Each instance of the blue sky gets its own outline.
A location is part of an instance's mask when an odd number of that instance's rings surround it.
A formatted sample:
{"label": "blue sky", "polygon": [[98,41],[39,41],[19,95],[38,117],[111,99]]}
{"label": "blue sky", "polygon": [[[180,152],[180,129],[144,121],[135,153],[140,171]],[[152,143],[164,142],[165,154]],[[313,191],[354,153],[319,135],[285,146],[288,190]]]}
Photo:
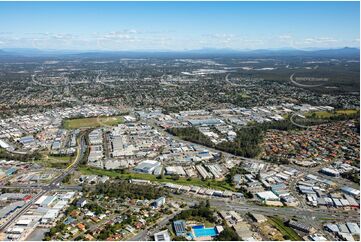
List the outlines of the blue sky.
{"label": "blue sky", "polygon": [[208,48],[257,49],[264,48],[306,48],[317,47],[321,48],[354,47],[359,47],[360,25],[360,9],[359,2],[0,2],[0,48],[14,48],[66,49],[87,50],[178,50]]}

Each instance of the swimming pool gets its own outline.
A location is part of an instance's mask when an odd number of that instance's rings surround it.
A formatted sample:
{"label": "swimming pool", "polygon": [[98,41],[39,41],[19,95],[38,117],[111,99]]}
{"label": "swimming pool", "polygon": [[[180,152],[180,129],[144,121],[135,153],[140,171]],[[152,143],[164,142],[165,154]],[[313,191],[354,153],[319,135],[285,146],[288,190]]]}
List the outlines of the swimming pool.
{"label": "swimming pool", "polygon": [[214,227],[212,228],[199,228],[193,229],[193,230],[195,237],[200,237],[209,236],[213,237],[217,235],[218,234],[216,228]]}
{"label": "swimming pool", "polygon": [[204,228],[204,225],[197,225],[195,226],[191,227],[194,229],[199,229]]}

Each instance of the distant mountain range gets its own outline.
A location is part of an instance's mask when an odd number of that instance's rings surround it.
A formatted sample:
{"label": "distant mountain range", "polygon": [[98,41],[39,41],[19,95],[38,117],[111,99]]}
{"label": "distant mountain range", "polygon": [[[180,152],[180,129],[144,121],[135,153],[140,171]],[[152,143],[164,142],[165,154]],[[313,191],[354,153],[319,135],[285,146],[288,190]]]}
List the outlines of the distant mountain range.
{"label": "distant mountain range", "polygon": [[241,50],[225,49],[206,48],[194,50],[176,51],[169,50],[165,51],[152,50],[150,51],[87,51],[65,50],[44,50],[28,48],[8,48],[0,50],[0,57],[4,58],[9,57],[17,58],[24,57],[51,57],[68,58],[72,57],[85,58],[105,58],[109,57],[138,58],[144,57],[149,58],[153,57],[184,58],[188,57],[193,58],[198,57],[202,58],[207,57],[225,57],[229,56],[234,57],[251,57],[249,58],[258,57],[319,57],[342,58],[360,58],[360,49],[356,48],[344,47],[346,48],[332,49],[304,50],[288,48],[276,49]]}

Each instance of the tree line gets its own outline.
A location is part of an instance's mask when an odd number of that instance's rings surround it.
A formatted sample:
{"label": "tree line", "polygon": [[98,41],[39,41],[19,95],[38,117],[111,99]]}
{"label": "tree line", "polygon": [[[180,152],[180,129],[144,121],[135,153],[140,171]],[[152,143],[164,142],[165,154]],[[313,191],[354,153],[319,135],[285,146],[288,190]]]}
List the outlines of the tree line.
{"label": "tree line", "polygon": [[38,160],[42,159],[42,155],[38,152],[28,153],[24,154],[16,153],[10,153],[3,149],[0,149],[0,159],[13,160],[15,160],[25,162],[33,160]]}
{"label": "tree line", "polygon": [[104,183],[98,183],[94,188],[94,185],[84,185],[83,188],[85,192],[90,192],[94,194],[102,194],[110,197],[114,197],[122,199],[130,198],[131,199],[146,199],[150,200],[158,198],[166,194],[164,189],[148,185],[140,185],[132,183],[122,180],[116,180],[114,181],[108,181]]}
{"label": "tree line", "polygon": [[214,210],[210,208],[210,204],[208,199],[206,202],[202,201],[198,204],[189,209],[183,211],[174,217],[174,221],[179,220],[188,220],[188,219],[200,217],[205,219],[211,223],[215,223],[216,221],[216,217],[213,215],[214,211]]}
{"label": "tree line", "polygon": [[261,150],[259,144],[263,137],[262,134],[262,129],[259,127],[254,127],[244,128],[237,131],[237,135],[235,140],[231,141],[223,142],[218,144],[214,144],[209,138],[201,133],[197,128],[193,127],[187,127],[185,128],[170,128],[166,130],[171,134],[177,136],[185,140],[203,145],[221,150],[235,155],[247,157],[252,158],[259,154]]}

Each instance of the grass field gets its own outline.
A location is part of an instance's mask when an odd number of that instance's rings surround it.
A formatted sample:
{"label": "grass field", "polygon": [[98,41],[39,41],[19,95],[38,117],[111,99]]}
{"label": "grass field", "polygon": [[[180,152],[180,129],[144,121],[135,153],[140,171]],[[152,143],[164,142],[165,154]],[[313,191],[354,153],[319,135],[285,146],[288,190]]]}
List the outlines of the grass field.
{"label": "grass field", "polygon": [[303,239],[291,228],[286,226],[280,218],[276,217],[269,217],[268,222],[269,220],[269,223],[277,228],[283,235],[289,237],[287,238],[293,241],[302,241]]}
{"label": "grass field", "polygon": [[344,109],[340,110],[336,110],[335,112],[322,111],[312,112],[306,114],[307,117],[312,117],[312,115],[316,115],[314,116],[321,119],[329,118],[335,116],[339,116],[344,115],[351,116],[357,114],[358,110],[354,109]]}
{"label": "grass field", "polygon": [[239,95],[240,98],[242,99],[246,99],[250,98],[250,96],[244,92],[240,92]]}
{"label": "grass field", "polygon": [[123,118],[120,116],[115,116],[107,117],[104,116],[100,117],[94,117],[86,118],[70,119],[64,120],[64,121],[63,125],[65,129],[90,128],[92,128],[104,126],[113,126],[118,124],[123,123]]}
{"label": "grass field", "polygon": [[192,185],[209,188],[220,190],[228,190],[235,191],[234,187],[224,181],[220,181],[210,180],[204,181],[200,179],[196,178],[192,178],[191,180],[186,180],[188,179],[182,177],[177,180],[173,180],[171,176],[163,176],[163,178],[158,178],[155,176],[150,174],[128,173],[123,174],[119,172],[100,169],[87,167],[78,168],[82,174],[87,175],[102,175],[112,177],[118,177],[122,179],[142,179],[157,182],[170,182],[176,184],[183,185],[187,185],[191,186]]}
{"label": "grass field", "polygon": [[72,157],[68,156],[58,156],[44,155],[43,159],[36,161],[37,163],[41,164],[46,167],[57,168],[64,168],[69,164],[72,159]]}

